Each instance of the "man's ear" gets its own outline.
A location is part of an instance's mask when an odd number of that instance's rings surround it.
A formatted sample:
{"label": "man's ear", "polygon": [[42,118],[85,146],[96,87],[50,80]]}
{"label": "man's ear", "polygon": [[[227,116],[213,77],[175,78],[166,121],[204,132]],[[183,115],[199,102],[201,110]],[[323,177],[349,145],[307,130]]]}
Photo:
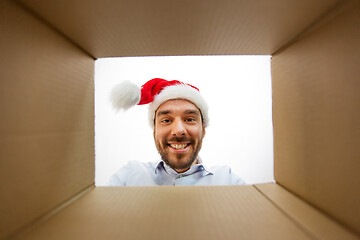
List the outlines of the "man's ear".
{"label": "man's ear", "polygon": [[203,127],[203,138],[205,136],[206,130],[204,124]]}

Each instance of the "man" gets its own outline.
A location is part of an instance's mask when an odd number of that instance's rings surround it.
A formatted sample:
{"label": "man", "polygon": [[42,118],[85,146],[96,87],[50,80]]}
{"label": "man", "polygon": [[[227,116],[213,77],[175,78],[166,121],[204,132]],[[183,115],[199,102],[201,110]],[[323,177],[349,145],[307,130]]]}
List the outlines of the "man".
{"label": "man", "polygon": [[201,148],[203,140],[209,120],[207,104],[196,87],[176,80],[170,81],[158,78],[149,81],[142,86],[141,90],[135,85],[128,82],[124,82],[114,88],[111,95],[111,99],[115,108],[125,110],[135,105],[149,104],[149,120],[150,124],[153,129],[153,135],[156,147],[161,157],[161,161],[144,163],[137,161],[131,161],[125,166],[116,172],[110,179],[110,185],[115,186],[135,186],[178,185],[225,185],[244,184],[244,182],[232,172],[230,168],[225,166],[209,168],[204,166],[198,154]]}

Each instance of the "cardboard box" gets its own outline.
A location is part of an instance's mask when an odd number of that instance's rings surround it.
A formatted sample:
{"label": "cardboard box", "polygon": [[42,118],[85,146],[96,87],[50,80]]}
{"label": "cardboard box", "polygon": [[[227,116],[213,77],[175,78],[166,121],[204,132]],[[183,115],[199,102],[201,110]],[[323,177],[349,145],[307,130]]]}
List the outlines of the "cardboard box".
{"label": "cardboard box", "polygon": [[[3,0],[0,4],[0,38],[1,60],[0,103],[1,107],[0,142],[0,239],[141,239],[145,238],[168,239],[196,238],[219,239],[360,239],[360,233],[360,160],[360,67],[360,2],[356,0],[305,0],[289,2],[282,0],[239,1],[193,0],[174,1],[162,0],[85,1],[61,0],[23,0],[19,1]],[[103,57],[174,55],[215,55],[219,54],[272,55],[273,111],[275,167],[275,183],[247,186],[201,187],[152,187],[106,188],[94,187],[94,60]]]}

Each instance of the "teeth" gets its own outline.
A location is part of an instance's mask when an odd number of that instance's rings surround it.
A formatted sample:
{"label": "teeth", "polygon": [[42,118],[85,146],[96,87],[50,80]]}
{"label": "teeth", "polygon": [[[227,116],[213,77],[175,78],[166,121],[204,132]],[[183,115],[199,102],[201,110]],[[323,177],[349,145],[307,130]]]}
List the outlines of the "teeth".
{"label": "teeth", "polygon": [[187,147],[187,144],[170,144],[171,147],[177,149],[183,149]]}

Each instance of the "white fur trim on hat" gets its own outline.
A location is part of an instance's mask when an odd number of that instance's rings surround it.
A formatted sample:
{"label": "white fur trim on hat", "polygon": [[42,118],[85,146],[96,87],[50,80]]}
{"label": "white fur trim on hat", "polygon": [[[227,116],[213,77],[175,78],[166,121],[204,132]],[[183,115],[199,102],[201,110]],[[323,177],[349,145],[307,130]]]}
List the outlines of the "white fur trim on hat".
{"label": "white fur trim on hat", "polygon": [[197,106],[201,112],[203,119],[203,123],[206,128],[209,122],[208,111],[208,105],[204,99],[201,95],[199,91],[188,85],[182,84],[177,84],[179,85],[174,85],[166,87],[160,93],[156,95],[152,103],[149,104],[149,122],[151,127],[154,128],[154,124],[155,114],[156,110],[158,109],[160,105],[169,100],[176,99],[182,99],[187,100],[191,102]]}
{"label": "white fur trim on hat", "polygon": [[139,87],[133,83],[129,81],[125,81],[116,85],[112,90],[110,94],[110,99],[115,110],[126,110],[134,106],[139,103],[141,96],[141,91]]}

